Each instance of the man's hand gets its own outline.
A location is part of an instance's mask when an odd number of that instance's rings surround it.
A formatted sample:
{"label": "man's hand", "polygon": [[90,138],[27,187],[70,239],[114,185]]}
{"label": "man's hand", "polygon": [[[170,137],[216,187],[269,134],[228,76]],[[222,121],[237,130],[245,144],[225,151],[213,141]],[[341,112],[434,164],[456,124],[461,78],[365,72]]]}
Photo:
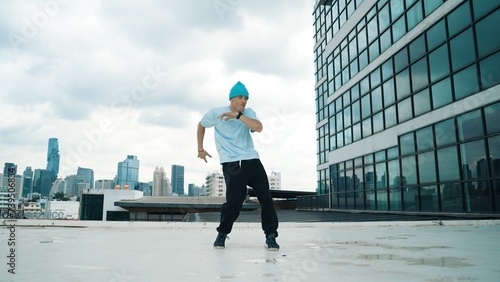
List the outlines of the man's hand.
{"label": "man's hand", "polygon": [[224,112],[226,113],[222,113],[218,118],[220,120],[224,119],[226,121],[237,117],[239,113],[240,112]]}
{"label": "man's hand", "polygon": [[212,157],[209,153],[204,150],[200,151],[198,151],[198,158],[203,159],[207,164],[206,156],[207,158],[207,156],[211,158]]}

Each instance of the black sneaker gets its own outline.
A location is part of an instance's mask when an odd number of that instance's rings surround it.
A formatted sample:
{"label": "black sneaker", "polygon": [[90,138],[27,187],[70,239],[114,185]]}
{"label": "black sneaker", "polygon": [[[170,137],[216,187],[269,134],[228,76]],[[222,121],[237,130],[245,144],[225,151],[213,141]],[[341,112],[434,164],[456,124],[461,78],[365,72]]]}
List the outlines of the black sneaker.
{"label": "black sneaker", "polygon": [[276,238],[275,234],[273,233],[266,235],[266,248],[270,251],[278,251],[280,247],[277,243],[275,238]]}
{"label": "black sneaker", "polygon": [[223,233],[219,233],[213,245],[214,248],[221,249],[225,248],[225,241],[227,237],[227,234]]}

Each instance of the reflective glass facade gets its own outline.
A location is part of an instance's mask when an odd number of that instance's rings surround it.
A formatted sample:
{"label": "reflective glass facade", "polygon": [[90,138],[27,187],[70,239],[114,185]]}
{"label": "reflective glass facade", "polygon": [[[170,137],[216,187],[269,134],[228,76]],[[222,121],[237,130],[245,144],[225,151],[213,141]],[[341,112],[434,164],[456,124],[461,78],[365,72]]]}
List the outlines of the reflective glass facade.
{"label": "reflective glass facade", "polygon": [[483,1],[478,0],[331,0],[318,2],[314,10],[316,85],[317,177],[319,194],[329,195],[329,207],[333,209],[429,212],[476,213],[500,213],[500,38],[495,30],[500,26],[500,0]]}

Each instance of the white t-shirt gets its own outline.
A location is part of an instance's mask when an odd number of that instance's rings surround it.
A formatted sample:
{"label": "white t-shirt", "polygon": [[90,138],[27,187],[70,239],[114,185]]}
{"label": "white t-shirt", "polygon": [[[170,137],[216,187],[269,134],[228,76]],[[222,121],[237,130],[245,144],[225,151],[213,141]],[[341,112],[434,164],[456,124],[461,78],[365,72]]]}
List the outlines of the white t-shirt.
{"label": "white t-shirt", "polygon": [[[202,117],[201,121],[201,125],[206,128],[214,127],[214,131],[216,147],[220,158],[220,163],[232,162],[236,161],[254,159],[259,159],[259,154],[254,148],[253,141],[250,134],[251,130],[241,120],[233,118],[227,121],[218,119],[221,114],[225,112],[231,112],[230,106],[225,107],[213,108]],[[242,114],[249,118],[258,119],[255,112],[250,108],[245,108]]]}

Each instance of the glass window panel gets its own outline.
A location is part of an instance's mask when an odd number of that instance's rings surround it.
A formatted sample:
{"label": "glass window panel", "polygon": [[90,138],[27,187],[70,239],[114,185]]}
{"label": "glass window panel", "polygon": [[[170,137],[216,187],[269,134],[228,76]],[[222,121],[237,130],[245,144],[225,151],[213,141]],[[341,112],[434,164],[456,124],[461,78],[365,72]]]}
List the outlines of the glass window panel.
{"label": "glass window panel", "polygon": [[[357,167],[362,166],[363,164],[363,159],[362,157],[358,157],[354,159],[354,166]],[[363,173],[358,173],[358,176],[361,176],[362,174]]]}
{"label": "glass window panel", "polygon": [[447,78],[433,85],[431,89],[432,89],[432,98],[433,108],[436,109],[449,104],[453,101],[452,91],[451,88],[450,80],[451,79]]}
{"label": "glass window panel", "polygon": [[367,66],[368,62],[368,51],[366,48],[359,56],[359,70],[361,70]]}
{"label": "glass window panel", "polygon": [[351,127],[347,128],[344,132],[344,137],[345,143],[343,144],[347,145],[352,143],[352,136]]}
{"label": "glass window panel", "polygon": [[361,123],[357,123],[352,127],[353,133],[353,142],[355,142],[361,139]]}
{"label": "glass window panel", "polygon": [[410,30],[423,20],[423,11],[422,6],[419,2],[418,4],[414,5],[407,13],[408,30]]}
{"label": "glass window panel", "polygon": [[405,11],[404,2],[400,0],[392,0],[390,1],[391,11],[391,17],[393,20],[400,16]]}
{"label": "glass window panel", "polygon": [[435,212],[439,211],[438,192],[438,186],[436,185],[427,185],[423,186],[420,186],[420,195],[421,211],[435,211]]}
{"label": "glass window panel", "polygon": [[381,79],[380,74],[381,76],[380,69],[381,68],[377,68],[370,73],[371,88],[373,88],[377,86],[381,83]]}
{"label": "glass window panel", "polygon": [[351,94],[353,102],[354,101],[360,97],[359,86],[359,84],[355,84],[351,89]]}
{"label": "glass window panel", "polygon": [[415,158],[415,156],[409,156],[401,159],[402,175],[402,186],[412,185],[417,184],[417,175],[416,170],[417,164]]}
{"label": "glass window panel", "polygon": [[351,124],[351,109],[350,107],[346,107],[343,111],[344,125],[346,127],[350,126]]}
{"label": "glass window panel", "polygon": [[368,165],[364,167],[364,177],[365,189],[368,190],[373,190],[375,187],[375,175],[373,165]]}
{"label": "glass window panel", "polygon": [[493,55],[481,61],[480,64],[481,77],[482,89],[486,89],[490,87],[494,86],[500,83],[500,52],[498,52]]}
{"label": "glass window panel", "polygon": [[456,143],[456,130],[455,123],[453,119],[448,119],[448,120],[438,123],[434,126],[435,132],[436,142],[436,146],[438,147],[451,144]]}
{"label": "glass window panel", "polygon": [[432,149],[434,148],[434,138],[432,130],[432,127],[429,126],[418,130],[415,132],[416,136],[417,151],[420,152]]}
{"label": "glass window panel", "polygon": [[364,27],[358,34],[357,36],[358,40],[358,52],[360,52],[366,48],[367,46],[366,30]]}
{"label": "glass window panel", "polygon": [[448,53],[448,49],[446,43],[434,51],[429,54],[429,64],[430,70],[431,82],[434,82],[450,74],[449,58]]}
{"label": "glass window panel", "polygon": [[338,112],[342,110],[343,108],[342,97],[338,97],[335,101],[335,108],[336,112]]}
{"label": "glass window panel", "polygon": [[388,204],[388,190],[386,189],[382,189],[384,190],[379,190],[376,192],[377,196],[377,210],[381,210],[384,211],[388,210],[389,205]]}
{"label": "glass window panel", "polygon": [[368,43],[370,43],[375,39],[377,38],[379,34],[378,31],[378,26],[377,17],[374,17],[369,21],[367,25],[368,39]]}
{"label": "glass window panel", "polygon": [[474,41],[471,27],[454,38],[450,40],[450,49],[452,61],[452,66],[453,72],[471,63],[475,60],[475,54]]}
{"label": "glass window panel", "polygon": [[407,69],[403,71],[396,75],[396,89],[397,99],[400,100],[404,98],[409,96],[411,93],[410,83],[409,76],[409,70]]}
{"label": "glass window panel", "polygon": [[399,160],[395,160],[387,162],[387,166],[389,171],[389,178],[388,178],[390,188],[391,187],[397,187],[401,186],[401,177],[399,171]]}
{"label": "glass window panel", "polygon": [[476,34],[478,41],[478,50],[480,58],[485,56],[493,51],[500,49],[500,36],[493,36],[498,33],[498,28],[500,25],[500,9],[495,12],[482,20],[476,24]]}
{"label": "glass window panel", "polygon": [[391,34],[391,30],[389,29],[383,33],[380,37],[380,53],[382,53],[388,49],[391,45],[392,43]]}
{"label": "glass window panel", "polygon": [[363,178],[363,171],[362,167],[359,167],[354,170],[353,180],[354,186],[355,191],[359,191],[364,189],[362,180]]}
{"label": "glass window panel", "polygon": [[411,97],[408,98],[402,101],[397,104],[398,116],[398,122],[401,123],[408,120],[412,118],[412,112]]}
{"label": "glass window panel", "polygon": [[357,43],[356,38],[349,43],[349,58],[351,62],[357,55],[358,54]]}
{"label": "glass window panel", "polygon": [[376,174],[376,187],[377,189],[386,188],[388,187],[387,178],[387,174],[386,163],[384,162],[380,163],[377,163],[375,167],[376,171],[375,176]]}
{"label": "glass window panel", "polygon": [[368,118],[362,121],[362,130],[363,138],[365,138],[371,135],[372,135],[371,118]]}
{"label": "glass window panel", "polygon": [[393,147],[388,149],[387,150],[387,159],[393,159],[399,157],[398,149],[397,147]]}
{"label": "glass window panel", "polygon": [[361,98],[362,119],[363,118],[365,118],[371,115],[372,112],[371,109],[370,95],[366,95]]}
{"label": "glass window panel", "polygon": [[371,62],[377,58],[380,54],[379,46],[378,41],[379,40],[375,40],[371,45],[370,43],[369,50],[369,61]]}
{"label": "glass window panel", "polygon": [[[446,32],[445,21],[441,20],[432,27],[426,32],[427,36],[427,45],[429,49],[430,50],[431,50],[440,45],[445,41],[447,37]],[[429,0],[432,1],[434,0]]]}
{"label": "glass window panel", "polygon": [[429,151],[431,152],[422,153],[418,155],[418,157],[419,179],[420,183],[433,183],[437,181],[436,172],[436,164],[435,160],[434,151]]}
{"label": "glass window panel", "polygon": [[355,123],[361,120],[360,103],[360,101],[358,100],[352,104],[352,122]]}
{"label": "glass window panel", "polygon": [[337,148],[343,147],[344,145],[344,138],[343,131],[341,131],[336,134]]}
{"label": "glass window panel", "polygon": [[372,91],[371,96],[372,94],[372,111],[375,113],[379,111],[383,108],[383,103],[381,86],[378,87]]}
{"label": "glass window panel", "polygon": [[390,207],[389,205],[390,210],[394,211],[398,211],[402,210],[402,196],[401,189],[390,189],[389,192]]}
{"label": "glass window panel", "polygon": [[395,72],[398,72],[402,70],[408,66],[408,55],[407,48],[404,48],[398,52],[394,57]]}
{"label": "glass window panel", "polygon": [[462,141],[468,140],[479,137],[484,136],[483,127],[481,118],[481,114],[480,110],[475,110],[477,111],[470,112],[457,117],[458,132],[459,134],[459,140]]}
{"label": "glass window panel", "polygon": [[496,133],[500,132],[500,103],[497,103],[484,108],[484,112],[485,116],[487,133],[490,134]]}
{"label": "glass window panel", "polygon": [[334,59],[333,61],[334,65],[334,69],[337,73],[338,72],[341,70],[341,60],[340,55],[337,55]]}
{"label": "glass window panel", "polygon": [[429,15],[443,3],[443,0],[424,0],[424,6],[425,16],[427,16]]}
{"label": "glass window panel", "polygon": [[381,68],[382,70],[382,80],[384,81],[393,76],[393,70],[392,63],[392,59],[389,59],[383,64]]}
{"label": "glass window panel", "polygon": [[379,10],[378,14],[379,26],[380,31],[383,31],[390,25],[391,21],[389,11],[389,4],[388,4],[383,7],[383,8]]}
{"label": "glass window panel", "polygon": [[458,157],[456,147],[452,146],[453,147],[449,147],[437,150],[438,170],[440,182],[454,180],[459,180],[460,176],[458,162]]}
{"label": "glass window panel", "polygon": [[367,154],[369,155],[365,155],[363,158],[364,160],[364,164],[372,164],[374,160],[373,159],[373,154]]}
{"label": "glass window panel", "polygon": [[389,107],[384,110],[385,120],[386,128],[392,127],[392,126],[396,125],[396,118],[395,107],[394,105]]}
{"label": "glass window panel", "polygon": [[492,177],[500,177],[500,135],[497,135],[497,136],[489,138],[488,141],[489,146],[490,164],[492,173]]}
{"label": "glass window panel", "polygon": [[439,185],[440,189],[441,197],[441,207],[443,212],[463,212],[462,196],[461,187],[460,183],[449,183],[447,184]]}
{"label": "glass window panel", "polygon": [[469,6],[469,2],[467,1],[460,6],[447,16],[449,36],[451,37],[455,35],[466,27],[470,25],[471,21],[471,15]]}
{"label": "glass window panel", "polygon": [[336,114],[336,127],[337,131],[339,131],[343,129],[344,128],[343,119],[343,114],[344,113],[340,112]]}
{"label": "glass window panel", "polygon": [[396,100],[395,95],[394,85],[394,81],[392,78],[388,80],[383,84],[383,94],[384,100],[383,98],[384,104],[385,108],[386,107],[393,104],[395,101]]}
{"label": "glass window panel", "polygon": [[387,160],[386,159],[386,155],[384,154],[386,154],[385,150],[381,150],[383,151],[379,151],[374,154],[375,162],[379,162]]}
{"label": "glass window panel", "polygon": [[410,62],[413,62],[417,60],[423,56],[426,52],[425,40],[425,36],[423,34],[420,36],[412,42],[409,46]]}
{"label": "glass window panel", "polygon": [[431,110],[430,96],[429,91],[428,89],[424,89],[418,93],[413,96],[413,100],[414,106],[415,116],[418,116],[428,112]]}
{"label": "glass window panel", "polygon": [[491,212],[492,210],[491,196],[490,195],[487,181],[475,181],[471,182],[465,182],[464,187],[466,207],[466,212],[476,212],[480,213]]}
{"label": "glass window panel", "polygon": [[496,7],[500,5],[500,2],[496,1],[495,1],[474,0],[473,1],[473,5],[474,15],[475,19],[478,19],[484,15],[491,11]]}
{"label": "glass window panel", "polygon": [[336,143],[336,135],[331,135],[330,138],[330,143],[331,149],[332,151],[336,149],[337,148]]}
{"label": "glass window panel", "polygon": [[457,73],[453,77],[454,85],[455,99],[458,100],[466,97],[478,92],[479,90],[477,75],[476,65],[473,65]]}
{"label": "glass window panel", "polygon": [[343,103],[344,107],[348,107],[350,105],[351,101],[350,91],[349,90],[347,91],[342,95]]}
{"label": "glass window panel", "polygon": [[383,111],[381,111],[373,116],[373,133],[376,133],[382,131],[384,128],[384,124]]}
{"label": "glass window panel", "polygon": [[397,42],[400,38],[406,34],[406,24],[405,17],[404,15],[392,25],[393,43]]}
{"label": "glass window panel", "polygon": [[415,152],[415,139],[413,133],[414,132],[412,132],[404,135],[400,136],[399,140],[400,150],[401,155],[403,155],[410,154]]}
{"label": "glass window panel", "polygon": [[362,96],[367,93],[370,89],[369,81],[369,77],[368,76],[364,78],[363,78],[360,83],[361,92],[361,96]]}
{"label": "glass window panel", "polygon": [[415,91],[427,86],[428,84],[428,77],[427,58],[425,57],[420,60],[411,66],[411,70],[412,82],[413,91]]}
{"label": "glass window panel", "polygon": [[352,62],[349,67],[350,69],[351,77],[355,76],[358,72],[359,71],[358,66],[358,60],[356,57]]}
{"label": "glass window panel", "polygon": [[349,68],[347,66],[342,72],[342,85],[344,85],[350,78],[349,72]]}
{"label": "glass window panel", "polygon": [[474,179],[481,178],[488,178],[488,171],[487,160],[485,155],[485,151],[484,140],[479,140],[459,145],[460,149],[461,161],[462,172],[464,180]]}

